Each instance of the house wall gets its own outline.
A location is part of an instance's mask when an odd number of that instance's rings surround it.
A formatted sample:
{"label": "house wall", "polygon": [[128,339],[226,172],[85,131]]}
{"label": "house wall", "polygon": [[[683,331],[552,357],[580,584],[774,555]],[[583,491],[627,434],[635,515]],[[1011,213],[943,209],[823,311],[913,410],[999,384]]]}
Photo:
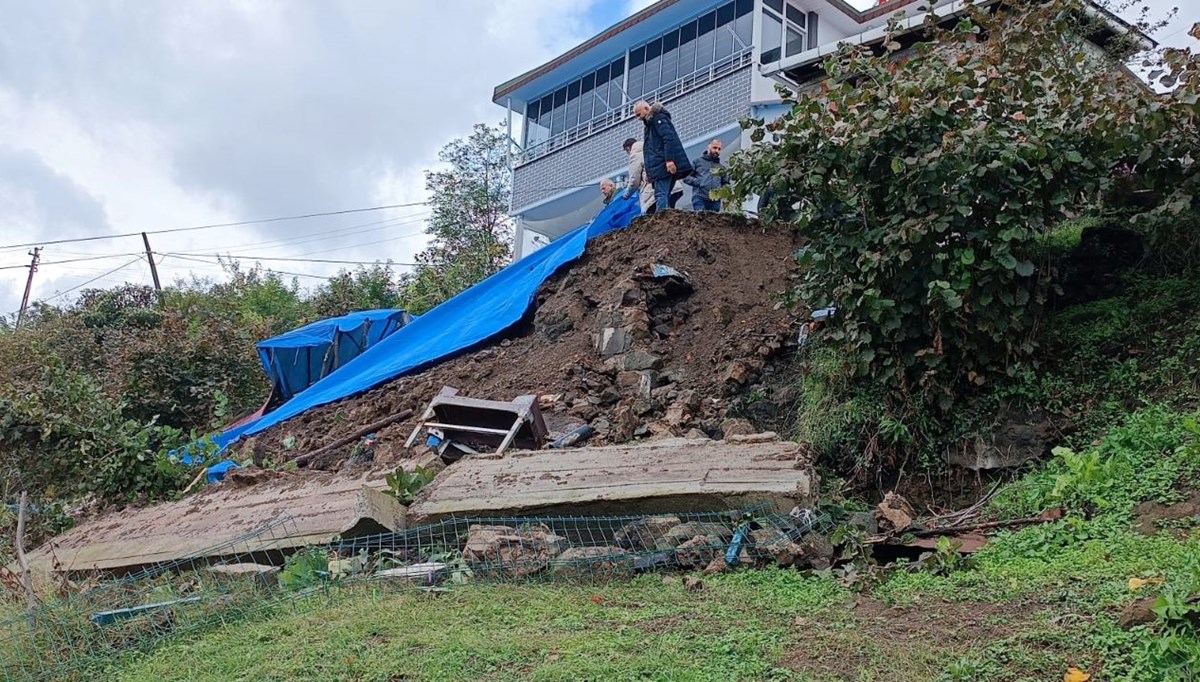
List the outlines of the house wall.
{"label": "house wall", "polygon": [[[622,149],[622,142],[629,137],[642,138],[643,126],[640,121],[630,118],[617,125],[516,168],[513,175],[513,205],[516,213],[520,213],[522,208],[560,193],[566,188],[590,184],[606,174],[620,174],[626,166],[626,157]],[[752,77],[756,75],[756,66],[749,66],[725,76],[698,89],[664,103],[670,112],[681,140],[687,141],[716,131],[738,121],[749,113]]]}

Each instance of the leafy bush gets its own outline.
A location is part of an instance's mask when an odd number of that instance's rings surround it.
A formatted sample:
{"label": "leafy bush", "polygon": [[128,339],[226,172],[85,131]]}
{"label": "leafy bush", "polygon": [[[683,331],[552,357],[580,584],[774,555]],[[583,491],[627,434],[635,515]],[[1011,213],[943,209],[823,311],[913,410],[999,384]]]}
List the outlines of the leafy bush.
{"label": "leafy bush", "polygon": [[1087,30],[1081,3],[1062,0],[989,13],[977,7],[948,31],[926,24],[933,38],[902,54],[899,41],[888,39],[883,55],[861,46],[846,46],[824,65],[830,79],[813,92],[789,99],[791,110],[778,121],[754,129],[755,141],[769,141],[732,160],[730,171],[738,198],[766,191],[797,202],[797,227],[809,238],[798,296],[812,306],[837,305],[839,314],[828,336],[843,351],[851,375],[886,385],[891,403],[931,402],[946,410],[961,395],[1000,376],[1013,374],[1032,359],[1049,274],[1026,256],[1038,237],[1112,182],[1113,173],[1134,158],[1145,183],[1163,190],[1172,211],[1189,206],[1195,181],[1197,99],[1196,58],[1184,52],[1170,55],[1180,86],[1162,99],[1114,73],[1114,64],[1091,56],[1080,39]]}

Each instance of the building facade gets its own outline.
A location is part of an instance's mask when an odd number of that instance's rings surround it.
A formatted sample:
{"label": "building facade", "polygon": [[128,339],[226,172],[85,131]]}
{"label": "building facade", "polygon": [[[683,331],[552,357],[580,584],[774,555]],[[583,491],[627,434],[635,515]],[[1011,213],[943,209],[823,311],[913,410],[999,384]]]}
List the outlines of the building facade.
{"label": "building facade", "polygon": [[[669,109],[690,157],[697,157],[711,139],[722,139],[728,154],[746,143],[739,122],[749,116],[770,115],[781,101],[774,84],[788,77],[777,68],[770,78],[762,71],[784,61],[884,25],[888,16],[914,0],[895,0],[861,11],[839,0],[661,0],[551,61],[496,87],[493,101],[509,109],[510,133],[514,141],[512,213],[517,222],[516,255],[568,233],[594,216],[603,204],[597,186],[605,178],[623,181],[626,161],[621,142],[630,137],[642,138],[642,123],[632,117],[632,104],[641,99],[660,102]],[[680,205],[691,204],[686,195]]]}

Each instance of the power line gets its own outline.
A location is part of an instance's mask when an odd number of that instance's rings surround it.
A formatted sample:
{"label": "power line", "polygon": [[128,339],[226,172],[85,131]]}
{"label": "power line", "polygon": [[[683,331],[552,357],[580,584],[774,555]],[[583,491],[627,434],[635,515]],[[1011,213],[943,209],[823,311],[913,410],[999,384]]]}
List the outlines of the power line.
{"label": "power line", "polygon": [[138,262],[143,258],[140,254],[139,256],[124,264],[86,281],[80,284],[63,291],[61,291],[49,297],[43,298],[40,302],[44,303],[55,299],[82,288],[92,283]]}
{"label": "power line", "polygon": [[233,227],[303,219],[341,215],[398,208],[403,208],[427,205],[429,202],[413,202],[411,203],[387,205],[280,217],[273,218],[171,228],[156,230],[149,230],[108,235],[101,235],[18,244],[0,246],[0,249],[11,249],[58,244],[84,242],[138,236],[144,232],[148,234],[163,234],[228,227]]}
{"label": "power line", "polygon": [[[223,254],[216,256],[210,256],[210,258],[222,258],[231,259],[265,261],[298,262],[367,265],[374,264],[397,265],[414,267],[418,264],[412,263],[376,260],[370,261],[345,260],[290,257],[276,257],[239,254]],[[180,254],[172,253],[164,253],[163,255],[171,257],[180,257]]]}
{"label": "power line", "polygon": [[[272,269],[267,269],[270,272],[292,276],[307,277],[326,280],[333,279],[329,277],[305,273],[298,273]],[[210,261],[203,260],[196,258],[174,254],[161,254],[167,257],[188,261],[194,261],[199,263],[203,263],[207,265],[215,265]]]}
{"label": "power line", "polygon": [[[47,261],[39,263],[40,266],[75,263],[87,261],[111,258],[126,257],[133,255],[139,255],[132,253],[123,253],[121,254],[108,254],[98,255],[69,259],[54,261]],[[5,270],[21,268],[27,268],[29,265],[9,265],[7,266],[0,266],[0,270]]]}
{"label": "power line", "polygon": [[[292,245],[348,236],[352,234],[357,234],[376,231],[423,220],[430,212],[424,211],[420,213],[390,218],[383,220],[324,231],[309,233],[287,238],[231,245],[223,248],[235,249],[239,248],[260,247],[275,248],[276,245]],[[189,249],[177,252],[189,254],[210,252],[212,249]]]}

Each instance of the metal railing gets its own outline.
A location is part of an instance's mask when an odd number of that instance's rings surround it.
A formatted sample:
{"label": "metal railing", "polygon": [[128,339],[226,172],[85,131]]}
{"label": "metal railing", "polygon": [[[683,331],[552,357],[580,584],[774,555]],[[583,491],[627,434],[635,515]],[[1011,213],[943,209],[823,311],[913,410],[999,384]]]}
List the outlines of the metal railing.
{"label": "metal railing", "polygon": [[[747,47],[706,67],[676,79],[670,83],[648,93],[644,93],[636,99],[652,102],[665,102],[686,94],[750,64],[752,60],[752,48]],[[612,127],[631,117],[633,101],[628,101],[618,108],[555,135],[522,151],[517,158],[518,164],[525,164],[570,145],[584,138]]]}

